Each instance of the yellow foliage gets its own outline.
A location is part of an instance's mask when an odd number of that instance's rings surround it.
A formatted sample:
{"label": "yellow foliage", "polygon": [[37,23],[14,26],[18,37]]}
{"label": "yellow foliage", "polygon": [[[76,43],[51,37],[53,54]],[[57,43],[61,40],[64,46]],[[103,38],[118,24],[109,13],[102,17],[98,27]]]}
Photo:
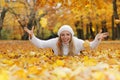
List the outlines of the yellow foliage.
{"label": "yellow foliage", "polygon": [[116,74],[115,72],[115,78],[116,80],[120,80],[120,78],[119,73]]}
{"label": "yellow foliage", "polygon": [[7,72],[7,71],[2,69],[2,71],[0,68],[0,80],[9,80],[9,76]]}
{"label": "yellow foliage", "polygon": [[43,14],[44,13],[43,10],[38,10],[38,14],[39,16]]}
{"label": "yellow foliage", "polygon": [[39,70],[38,69],[36,66],[32,66],[28,67],[28,74],[34,74],[38,73]]}
{"label": "yellow foliage", "polygon": [[3,7],[5,6],[5,0],[0,0],[0,4],[2,8]]}
{"label": "yellow foliage", "polygon": [[[31,42],[25,41],[1,41],[0,44],[0,55],[2,55],[0,59],[0,80],[80,80],[78,79],[83,80],[89,79],[87,80],[120,80],[120,75],[119,77],[120,71],[119,59],[120,55],[120,46],[117,42],[117,44],[105,43],[100,45],[94,52],[89,50],[86,52],[91,53],[86,55],[83,52],[81,55],[75,56],[57,56],[53,55],[53,53],[50,48],[41,49],[37,48],[34,46],[29,43]],[[93,53],[96,55],[91,55]],[[115,46],[117,47],[112,47]]]}
{"label": "yellow foliage", "polygon": [[57,34],[59,27],[60,29],[61,23],[59,21],[55,26],[53,30],[53,32]]}
{"label": "yellow foliage", "polygon": [[92,75],[94,76],[94,80],[107,80],[107,76],[102,72],[100,71],[96,72]]}
{"label": "yellow foliage", "polygon": [[42,25],[40,26],[44,28],[47,27],[47,19],[45,18],[41,18],[40,23]]}
{"label": "yellow foliage", "polygon": [[0,59],[4,57],[2,56],[0,52]]}
{"label": "yellow foliage", "polygon": [[59,66],[63,66],[65,64],[63,60],[56,60],[56,63],[55,61],[54,65]]}
{"label": "yellow foliage", "polygon": [[54,69],[52,73],[56,75],[56,77],[61,78],[67,78],[69,73],[71,73],[71,70],[68,68],[58,67]]}
{"label": "yellow foliage", "polygon": [[1,62],[8,65],[13,65],[14,63],[14,62],[10,60],[5,59]]}
{"label": "yellow foliage", "polygon": [[90,48],[90,42],[88,40],[84,40],[86,41],[83,43],[84,48]]}
{"label": "yellow foliage", "polygon": [[27,77],[27,76],[26,72],[22,69],[19,70],[15,71],[17,72],[14,72],[13,76],[18,76],[20,78],[26,79]]}
{"label": "yellow foliage", "polygon": [[95,59],[91,58],[90,58],[87,56],[86,55],[83,59],[84,63],[84,65],[89,66],[93,66],[97,64],[97,61]]}

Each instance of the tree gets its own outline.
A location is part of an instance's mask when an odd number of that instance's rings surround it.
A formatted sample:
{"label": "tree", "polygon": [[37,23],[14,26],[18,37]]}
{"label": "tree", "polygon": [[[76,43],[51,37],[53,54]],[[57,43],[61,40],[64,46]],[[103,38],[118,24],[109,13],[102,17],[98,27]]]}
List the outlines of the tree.
{"label": "tree", "polygon": [[[57,27],[59,28],[59,27],[64,24],[68,24],[72,26],[75,31],[75,26],[74,24],[82,14],[83,17],[83,20],[80,20],[83,21],[84,23],[84,25],[82,25],[82,22],[81,23],[81,24],[83,27],[84,28],[87,23],[89,24],[90,20],[89,22],[85,22],[84,19],[88,19],[87,18],[88,15],[91,19],[92,25],[94,27],[90,27],[90,31],[92,35],[93,36],[94,36],[93,33],[92,28],[94,28],[95,18],[96,20],[96,15],[100,15],[99,16],[101,19],[106,16],[110,16],[112,14],[110,14],[112,10],[111,9],[111,0],[77,0],[14,0],[4,0],[8,2],[5,4],[8,9],[8,11],[13,17],[17,21],[13,21],[18,23],[20,28],[23,29],[26,25],[30,30],[33,25],[35,26],[37,30],[35,30],[38,37],[41,31],[42,30],[40,30],[42,26],[41,27],[40,21],[42,17],[46,17],[48,20],[48,22],[47,27],[52,30],[53,30],[55,26],[59,23],[61,24]],[[27,33],[23,31],[25,33],[23,34],[22,35],[22,39],[28,39],[28,37]],[[106,20],[109,25],[110,22],[110,17],[106,17]],[[44,13],[40,14],[39,15],[40,10],[43,10]],[[4,5],[3,7],[5,7]],[[104,17],[103,15],[104,13]]]}
{"label": "tree", "polygon": [[[115,19],[119,19],[118,12],[117,11],[117,7],[116,0],[113,0],[113,14]],[[117,38],[120,39],[120,23],[118,23],[116,24],[117,32]],[[114,35],[115,34],[111,35],[114,36]]]}
{"label": "tree", "polygon": [[6,12],[7,14],[8,8],[6,7],[2,7],[4,8],[0,10],[0,40],[1,38],[1,31],[2,29],[5,16]]}
{"label": "tree", "polygon": [[[25,26],[26,28],[27,26],[30,30],[34,24],[35,27],[37,24],[38,23],[39,23],[40,18],[44,16],[45,14],[40,15],[42,14],[40,14],[37,18],[36,16],[37,12],[36,7],[35,3],[36,5],[36,1],[34,1],[31,3],[30,3],[26,1],[16,1],[16,4],[22,5],[23,6],[18,6],[17,8],[14,6],[10,7],[12,6],[8,6],[9,8],[9,13],[10,11],[12,15],[13,14],[16,18],[18,22],[22,28],[23,30]],[[25,11],[24,13],[18,13],[16,12],[20,9],[17,9],[20,7],[25,8],[24,12]],[[25,31],[22,37],[22,40],[24,40],[28,39],[28,35]],[[10,4],[9,2],[8,4]]]}

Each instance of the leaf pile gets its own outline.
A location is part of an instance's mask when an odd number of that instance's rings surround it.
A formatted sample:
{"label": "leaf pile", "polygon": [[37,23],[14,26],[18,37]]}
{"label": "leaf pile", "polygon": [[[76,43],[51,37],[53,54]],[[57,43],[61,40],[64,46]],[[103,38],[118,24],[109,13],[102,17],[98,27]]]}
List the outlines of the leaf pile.
{"label": "leaf pile", "polygon": [[54,56],[52,50],[47,48],[45,49],[39,49],[37,48],[28,41],[0,41],[0,80],[120,80],[120,75],[119,77],[120,71],[120,43],[101,43],[96,50],[86,50],[81,52],[81,55],[75,56]]}

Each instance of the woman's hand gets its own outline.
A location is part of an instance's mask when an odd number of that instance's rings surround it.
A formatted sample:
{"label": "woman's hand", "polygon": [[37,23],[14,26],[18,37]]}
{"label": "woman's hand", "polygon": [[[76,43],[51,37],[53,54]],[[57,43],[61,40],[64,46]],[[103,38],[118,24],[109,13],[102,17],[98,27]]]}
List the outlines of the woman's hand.
{"label": "woman's hand", "polygon": [[24,30],[29,34],[29,38],[32,39],[32,37],[34,33],[33,34],[34,27],[34,25],[30,31],[27,27],[24,27]]}
{"label": "woman's hand", "polygon": [[100,40],[101,40],[105,38],[109,35],[108,32],[104,32],[103,34],[101,29],[100,32],[96,35],[95,39]]}

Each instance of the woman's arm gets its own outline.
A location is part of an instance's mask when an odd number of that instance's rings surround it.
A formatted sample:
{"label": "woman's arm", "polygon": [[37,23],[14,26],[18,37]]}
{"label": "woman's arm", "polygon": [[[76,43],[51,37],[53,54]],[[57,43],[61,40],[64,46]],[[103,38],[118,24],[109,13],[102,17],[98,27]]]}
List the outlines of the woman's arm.
{"label": "woman's arm", "polygon": [[90,47],[93,49],[97,47],[102,40],[103,39],[109,35],[108,32],[102,33],[102,29],[96,36],[94,40],[91,42],[90,43]]}
{"label": "woman's arm", "polygon": [[55,39],[47,40],[41,40],[36,37],[35,36],[33,32],[34,28],[33,26],[31,30],[30,30],[26,27],[24,27],[24,29],[29,35],[29,40],[36,46],[40,48],[47,48],[47,47],[51,48],[51,45],[52,47],[54,42],[55,44]]}
{"label": "woman's arm", "polygon": [[50,43],[47,41],[42,40],[38,39],[35,35],[32,35],[30,39],[29,37],[30,42],[31,42],[36,46],[39,48],[45,48],[50,46],[48,44]]}

